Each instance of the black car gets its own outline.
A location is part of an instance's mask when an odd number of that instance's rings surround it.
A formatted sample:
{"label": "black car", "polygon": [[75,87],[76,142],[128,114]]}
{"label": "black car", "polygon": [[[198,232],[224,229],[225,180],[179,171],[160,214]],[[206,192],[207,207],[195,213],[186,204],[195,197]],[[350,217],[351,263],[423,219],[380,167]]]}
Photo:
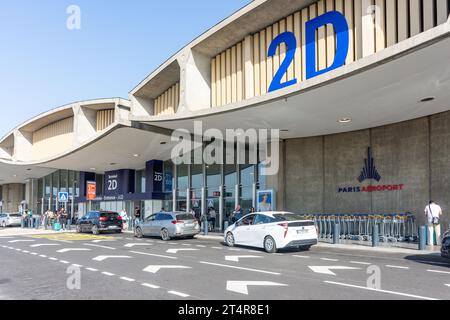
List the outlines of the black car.
{"label": "black car", "polygon": [[450,230],[444,234],[442,243],[441,252],[442,257],[450,259]]}
{"label": "black car", "polygon": [[103,231],[110,231],[118,233],[121,233],[123,228],[123,222],[121,217],[118,213],[114,212],[102,211],[94,211],[88,213],[83,217],[77,221],[77,233],[87,232],[91,232],[94,234],[98,234]]}

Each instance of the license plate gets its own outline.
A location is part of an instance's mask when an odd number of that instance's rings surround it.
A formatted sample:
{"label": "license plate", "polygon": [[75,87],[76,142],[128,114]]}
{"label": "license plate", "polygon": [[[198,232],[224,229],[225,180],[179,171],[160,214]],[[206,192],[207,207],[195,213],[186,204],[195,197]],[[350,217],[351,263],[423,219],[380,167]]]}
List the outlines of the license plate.
{"label": "license plate", "polygon": [[297,230],[297,234],[307,234],[308,232],[308,230],[306,229],[302,230]]}
{"label": "license plate", "polygon": [[109,226],[108,229],[115,229],[118,227],[114,226]]}
{"label": "license plate", "polygon": [[195,225],[193,224],[185,224],[185,227],[192,227]]}

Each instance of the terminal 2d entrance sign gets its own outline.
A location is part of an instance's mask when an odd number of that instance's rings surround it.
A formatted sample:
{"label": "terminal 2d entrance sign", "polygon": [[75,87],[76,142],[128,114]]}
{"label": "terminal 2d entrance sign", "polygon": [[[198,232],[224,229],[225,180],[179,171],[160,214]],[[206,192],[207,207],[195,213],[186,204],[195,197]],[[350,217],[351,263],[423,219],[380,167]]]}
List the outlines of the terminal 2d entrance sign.
{"label": "terminal 2d entrance sign", "polygon": [[[348,54],[349,46],[349,27],[346,19],[344,15],[337,11],[330,11],[305,23],[306,47],[306,79],[310,79],[338,68],[344,65]],[[281,44],[285,44],[287,48],[285,57],[274,77],[269,88],[269,93],[292,85],[297,84],[297,79],[293,79],[289,81],[282,83],[283,76],[287,73],[288,69],[294,61],[297,48],[297,40],[295,34],[291,32],[284,32],[275,38],[269,47],[268,56],[273,57],[276,53],[277,49]],[[336,52],[333,64],[329,67],[318,71],[316,62],[317,52],[316,30],[329,24],[334,27],[336,34]]]}

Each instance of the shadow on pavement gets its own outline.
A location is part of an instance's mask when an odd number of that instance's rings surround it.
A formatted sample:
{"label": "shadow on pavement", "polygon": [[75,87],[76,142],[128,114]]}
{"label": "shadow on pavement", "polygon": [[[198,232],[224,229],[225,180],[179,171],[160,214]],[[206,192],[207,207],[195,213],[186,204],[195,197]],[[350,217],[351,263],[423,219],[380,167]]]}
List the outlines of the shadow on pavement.
{"label": "shadow on pavement", "polygon": [[437,266],[450,268],[450,259],[444,258],[439,255],[441,254],[431,254],[425,255],[421,254],[423,255],[410,255],[405,257],[405,259],[411,261],[432,266]]}

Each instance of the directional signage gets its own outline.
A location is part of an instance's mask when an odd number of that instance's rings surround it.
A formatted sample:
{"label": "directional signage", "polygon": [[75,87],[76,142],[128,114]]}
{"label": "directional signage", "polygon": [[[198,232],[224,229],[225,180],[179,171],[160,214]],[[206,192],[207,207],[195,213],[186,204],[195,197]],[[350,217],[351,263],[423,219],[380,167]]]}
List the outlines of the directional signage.
{"label": "directional signage", "polygon": [[191,267],[178,265],[152,265],[148,266],[142,271],[152,273],[156,273],[161,269],[191,269]]}
{"label": "directional signage", "polygon": [[263,281],[228,281],[227,284],[227,291],[235,292],[241,294],[248,295],[248,286],[287,286],[286,284],[276,283],[277,282]]}
{"label": "directional signage", "polygon": [[360,270],[360,268],[351,267],[341,266],[309,266],[310,269],[316,273],[324,274],[329,275],[336,276],[336,274],[330,270]]}
{"label": "directional signage", "polygon": [[58,202],[63,203],[67,203],[69,200],[69,196],[68,192],[59,192],[58,195]]}

